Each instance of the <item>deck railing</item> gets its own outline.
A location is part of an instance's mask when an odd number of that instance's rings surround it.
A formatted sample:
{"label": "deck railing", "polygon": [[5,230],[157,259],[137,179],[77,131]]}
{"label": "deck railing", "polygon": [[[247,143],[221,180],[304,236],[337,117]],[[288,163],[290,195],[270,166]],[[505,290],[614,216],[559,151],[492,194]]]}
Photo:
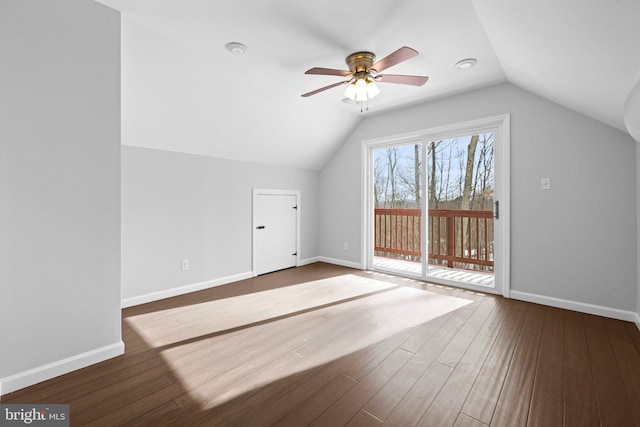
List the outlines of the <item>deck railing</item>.
{"label": "deck railing", "polygon": [[[428,263],[448,267],[487,271],[493,271],[494,257],[493,211],[471,210],[433,210],[429,210],[427,237],[428,241]],[[386,208],[375,208],[374,227],[375,255],[379,256],[412,261],[420,261],[422,253],[422,244],[421,227],[422,213],[420,209]]]}

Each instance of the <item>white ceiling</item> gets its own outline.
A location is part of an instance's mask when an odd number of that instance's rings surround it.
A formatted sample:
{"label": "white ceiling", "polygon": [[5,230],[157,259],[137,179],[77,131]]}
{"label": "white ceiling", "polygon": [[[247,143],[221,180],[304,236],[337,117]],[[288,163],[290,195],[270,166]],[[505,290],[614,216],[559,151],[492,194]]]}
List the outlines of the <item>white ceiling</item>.
{"label": "white ceiling", "polygon": [[[362,4],[333,0],[238,0],[225,2],[206,0],[98,0],[123,13],[123,144],[251,161],[319,169],[364,116],[506,81],[623,130],[623,106],[640,66],[640,0],[371,0]],[[311,66],[345,69],[344,57],[356,51],[373,51],[379,59],[405,45],[420,51],[419,56],[389,69],[384,73],[428,75],[431,79],[422,87],[380,84],[381,94],[369,103],[369,112],[361,113],[358,107],[341,103],[343,88],[338,87],[304,99],[300,94],[340,81],[340,77],[303,75]],[[233,56],[224,49],[226,42],[242,42],[250,48],[244,56]],[[453,64],[466,57],[478,58],[476,67],[459,71]]]}

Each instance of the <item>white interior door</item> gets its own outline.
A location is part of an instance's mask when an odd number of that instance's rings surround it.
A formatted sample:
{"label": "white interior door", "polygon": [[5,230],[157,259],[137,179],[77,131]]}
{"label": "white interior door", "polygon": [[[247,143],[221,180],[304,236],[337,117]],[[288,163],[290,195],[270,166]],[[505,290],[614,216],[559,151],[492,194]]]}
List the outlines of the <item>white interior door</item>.
{"label": "white interior door", "polygon": [[254,275],[263,274],[296,266],[297,262],[297,196],[293,194],[268,194],[256,193],[254,197]]}

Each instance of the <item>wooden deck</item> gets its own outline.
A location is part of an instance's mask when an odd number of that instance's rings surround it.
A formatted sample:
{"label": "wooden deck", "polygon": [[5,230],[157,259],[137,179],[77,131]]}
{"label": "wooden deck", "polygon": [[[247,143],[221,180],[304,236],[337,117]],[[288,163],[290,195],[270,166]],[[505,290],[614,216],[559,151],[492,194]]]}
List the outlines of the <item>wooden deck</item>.
{"label": "wooden deck", "polygon": [[640,426],[640,333],[634,324],[443,286],[431,285],[417,280],[317,263],[123,310],[124,355],[1,397],[3,403],[69,403],[72,426],[150,425],[203,426],[227,425],[248,426],[375,426],[379,425],[414,426]]}
{"label": "wooden deck", "polygon": [[[461,284],[469,284],[488,287],[493,287],[495,282],[494,274],[482,272],[444,267],[433,265],[428,265],[428,271],[429,279],[443,279],[450,282],[455,282]],[[422,268],[421,263],[394,259],[383,257],[374,257],[373,262],[373,267],[389,271],[403,273],[420,278]]]}

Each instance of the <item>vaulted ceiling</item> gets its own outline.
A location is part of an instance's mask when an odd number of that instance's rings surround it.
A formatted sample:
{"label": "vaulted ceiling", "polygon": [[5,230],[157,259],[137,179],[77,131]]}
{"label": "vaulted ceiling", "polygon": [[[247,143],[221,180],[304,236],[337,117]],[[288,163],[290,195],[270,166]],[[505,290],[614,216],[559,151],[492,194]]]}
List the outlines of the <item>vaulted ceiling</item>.
{"label": "vaulted ceiling", "polygon": [[[640,0],[373,0],[361,3],[332,0],[238,0],[223,2],[207,0],[98,0],[122,12],[123,144],[242,160],[320,169],[362,118],[393,109],[507,81],[624,131],[623,105],[640,68]],[[430,76],[426,85],[418,87],[379,83],[381,94],[369,102],[369,110],[362,113],[357,105],[343,103],[342,87],[335,88],[305,99],[300,94],[340,81],[340,77],[305,75],[304,71],[315,66],[346,70],[345,57],[356,51],[371,51],[381,58],[403,46],[411,46],[421,54],[384,72]],[[242,56],[233,55],[224,48],[228,42],[242,42],[249,50]],[[477,58],[476,67],[458,70],[454,63],[468,57]]]}

